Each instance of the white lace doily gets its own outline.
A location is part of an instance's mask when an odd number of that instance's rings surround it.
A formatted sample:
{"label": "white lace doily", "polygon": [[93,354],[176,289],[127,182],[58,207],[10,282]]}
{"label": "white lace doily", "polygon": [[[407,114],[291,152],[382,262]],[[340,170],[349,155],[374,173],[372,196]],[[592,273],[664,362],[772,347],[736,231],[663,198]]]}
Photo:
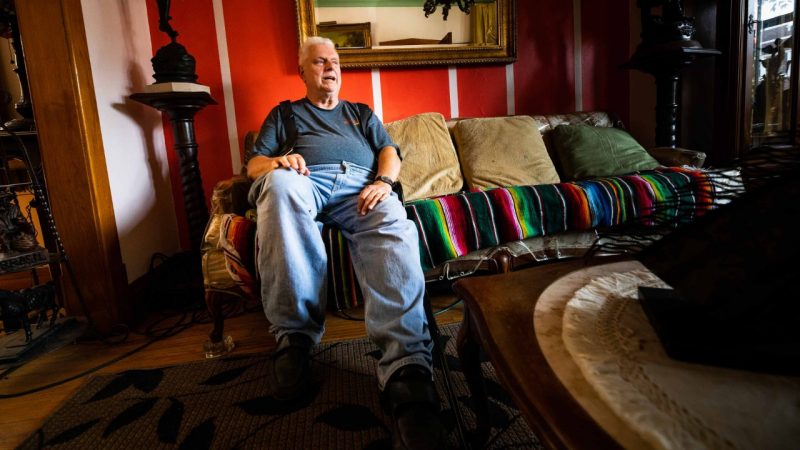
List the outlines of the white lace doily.
{"label": "white lace doily", "polygon": [[655,447],[669,449],[702,448],[716,449],[729,448],[754,448],[787,449],[800,447],[800,377],[784,377],[681,362],[667,356],[638,301],[638,286],[668,287],[647,269],[597,276],[577,291],[565,307],[562,326],[563,342],[585,379],[612,411],[640,436]]}

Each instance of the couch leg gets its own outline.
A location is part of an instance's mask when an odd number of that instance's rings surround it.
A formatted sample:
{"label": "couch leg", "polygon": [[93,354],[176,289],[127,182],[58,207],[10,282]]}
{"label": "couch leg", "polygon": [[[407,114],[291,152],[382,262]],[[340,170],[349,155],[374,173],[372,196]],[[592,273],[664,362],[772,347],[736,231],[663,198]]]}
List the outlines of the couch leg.
{"label": "couch leg", "polygon": [[204,353],[207,358],[214,358],[225,354],[233,350],[234,346],[233,340],[230,335],[223,336],[224,326],[224,319],[222,308],[228,294],[217,291],[206,290],[205,295],[205,299],[208,311],[213,323],[213,328],[209,335],[209,339],[204,343]]}
{"label": "couch leg", "polygon": [[492,264],[490,264],[490,271],[495,274],[507,273],[511,271],[512,267],[512,260],[510,254],[503,252],[501,252],[494,255],[491,260]]}
{"label": "couch leg", "polygon": [[502,254],[499,258],[499,265],[500,273],[506,273],[511,272],[512,268],[512,260],[509,254]]}

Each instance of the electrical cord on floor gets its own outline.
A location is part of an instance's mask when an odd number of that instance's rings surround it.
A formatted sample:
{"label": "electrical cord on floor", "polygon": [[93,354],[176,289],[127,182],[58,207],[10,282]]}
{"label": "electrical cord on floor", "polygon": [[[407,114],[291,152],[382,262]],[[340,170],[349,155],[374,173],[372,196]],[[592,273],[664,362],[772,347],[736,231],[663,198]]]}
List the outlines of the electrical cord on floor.
{"label": "electrical cord on floor", "polygon": [[456,298],[456,300],[432,313],[434,316],[438,316],[447,312],[451,310],[457,306],[462,303],[462,299],[458,298]]}
{"label": "electrical cord on floor", "polygon": [[[119,356],[94,367],[58,381],[24,391],[8,394],[0,394],[0,399],[7,399],[16,398],[36,393],[59,386],[93,373],[129,357],[158,341],[174,336],[197,324],[210,323],[197,317],[208,314],[205,310],[197,310],[191,311],[183,311],[171,316],[167,315],[148,325],[144,332],[133,331],[134,334],[147,336],[149,340],[141,345]],[[180,316],[179,321],[168,327],[158,329],[154,328],[163,321],[176,316]],[[229,319],[244,313],[253,311],[243,307],[227,313],[223,310],[223,314]],[[0,373],[0,381],[17,368],[18,366]],[[188,321],[184,323],[188,316]]]}
{"label": "electrical cord on floor", "polygon": [[153,340],[147,342],[140,346],[129,351],[122,355],[97,366],[61,380],[45,385],[34,388],[24,391],[7,394],[0,394],[0,399],[7,399],[16,398],[32,394],[56,387],[80,378],[90,374],[124,359],[145,348],[155,342],[157,340]]}

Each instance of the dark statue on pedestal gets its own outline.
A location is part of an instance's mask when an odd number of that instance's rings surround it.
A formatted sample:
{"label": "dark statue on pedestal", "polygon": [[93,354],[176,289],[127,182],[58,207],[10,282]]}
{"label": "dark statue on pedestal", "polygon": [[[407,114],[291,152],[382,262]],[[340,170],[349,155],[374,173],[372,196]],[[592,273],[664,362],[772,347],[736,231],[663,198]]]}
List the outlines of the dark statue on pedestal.
{"label": "dark statue on pedestal", "polygon": [[170,4],[170,0],[157,0],[159,15],[159,30],[170,36],[171,42],[159,49],[151,60],[153,65],[154,72],[153,76],[157,83],[170,82],[186,82],[193,83],[197,80],[197,76],[195,72],[195,60],[193,56],[189,54],[184,46],[175,42],[178,34],[171,26],[169,22],[172,18],[169,14]]}
{"label": "dark statue on pedestal", "polygon": [[[187,215],[189,238],[192,249],[197,255],[196,267],[199,274],[199,250],[204,229],[209,217],[204,194],[197,156],[198,147],[195,136],[194,115],[208,105],[216,103],[206,91],[185,90],[180,86],[173,86],[170,89],[131,94],[131,99],[148,105],[167,114],[171,122],[174,141],[174,148],[180,159],[180,172],[183,191],[183,200]],[[159,14],[159,30],[170,36],[171,42],[158,50],[152,59],[156,84],[170,82],[183,82],[194,83],[197,78],[195,71],[195,59],[187,53],[185,48],[176,42],[177,32],[168,24],[172,18],[169,14],[170,0],[156,0]],[[202,279],[200,283],[202,289]]]}
{"label": "dark statue on pedestal", "polygon": [[[685,17],[681,0],[668,0],[664,1],[652,0],[638,0],[637,5],[641,10],[642,32],[642,42],[639,47],[664,45],[700,48],[701,44],[693,39],[695,32],[694,19]],[[662,13],[660,17],[651,14],[652,7],[662,6]]]}
{"label": "dark statue on pedestal", "polygon": [[[720,51],[705,48],[694,38],[696,29],[693,18],[686,18],[681,0],[637,0],[637,5],[641,10],[642,40],[633,56],[621,67],[640,70],[653,75],[656,80],[656,146],[674,148],[678,146],[680,105],[680,92],[681,70],[694,62],[697,58],[718,55]],[[652,9],[661,7],[661,15],[654,15]]]}

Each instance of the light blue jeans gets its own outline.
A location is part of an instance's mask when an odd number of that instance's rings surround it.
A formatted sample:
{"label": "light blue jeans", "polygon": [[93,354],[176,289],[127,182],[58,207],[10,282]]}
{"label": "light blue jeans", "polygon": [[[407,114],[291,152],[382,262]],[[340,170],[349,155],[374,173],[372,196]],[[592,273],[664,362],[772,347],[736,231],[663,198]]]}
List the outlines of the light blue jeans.
{"label": "light blue jeans", "polygon": [[320,231],[324,223],[340,228],[349,245],[354,270],[365,299],[365,322],[368,336],[383,351],[378,366],[378,384],[381,391],[394,371],[405,365],[418,364],[431,369],[431,355],[432,343],[423,306],[425,283],[419,260],[418,233],[413,223],[407,219],[404,207],[394,193],[365,215],[357,214],[358,193],[376,176],[371,170],[346,162],[309,166],[310,176],[304,176],[291,169],[276,169],[257,179],[249,193],[250,202],[257,206],[257,259],[261,280],[261,298],[271,331],[279,340],[284,334],[298,332],[306,334],[318,344],[324,331],[325,306],[327,295],[327,256]]}

